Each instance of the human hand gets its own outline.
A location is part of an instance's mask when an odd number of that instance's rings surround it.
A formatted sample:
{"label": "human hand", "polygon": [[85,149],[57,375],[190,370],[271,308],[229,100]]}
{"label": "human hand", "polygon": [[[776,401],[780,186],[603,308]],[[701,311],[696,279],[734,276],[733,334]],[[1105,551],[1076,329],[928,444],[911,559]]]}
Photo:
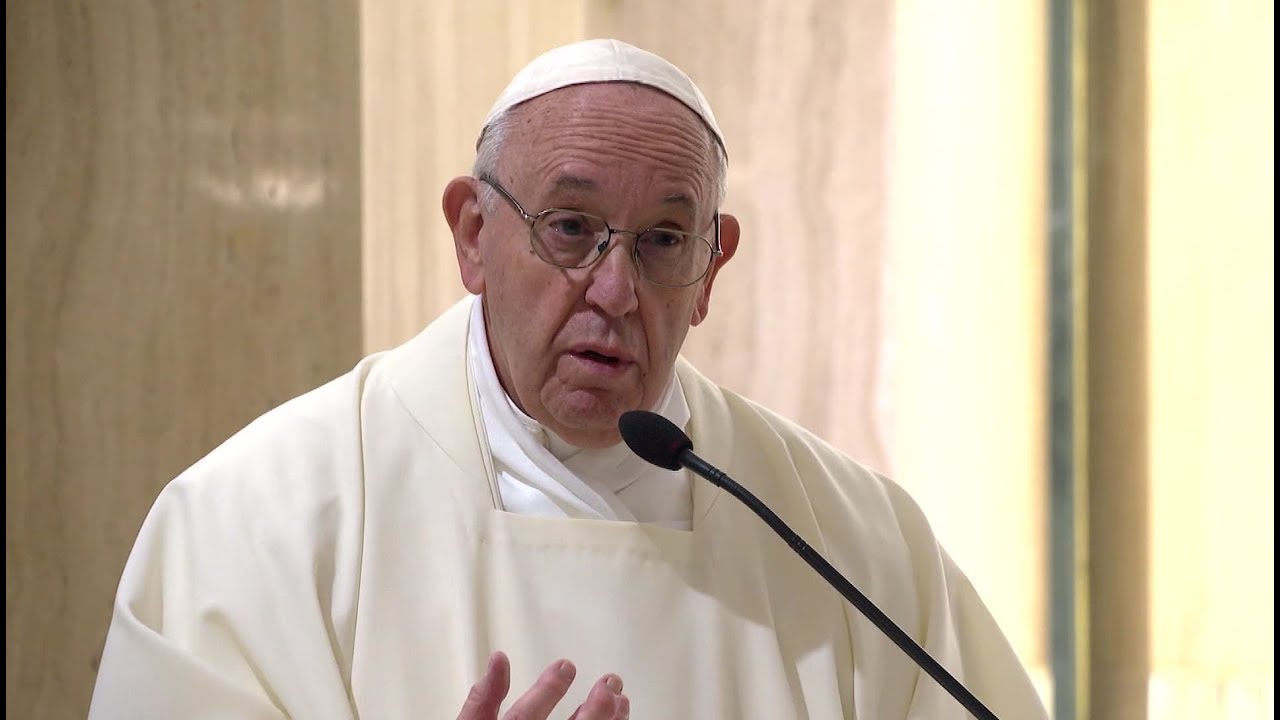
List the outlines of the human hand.
{"label": "human hand", "polygon": [[[555,707],[568,691],[576,675],[576,668],[568,660],[559,660],[545,669],[533,686],[520,697],[503,716],[503,720],[547,720]],[[485,673],[472,687],[457,720],[497,720],[501,705],[510,688],[510,662],[502,652],[495,652],[490,656]],[[622,681],[617,675],[607,674],[599,679],[592,688],[585,702],[577,708],[569,720],[627,720],[629,716],[629,699],[621,693]]]}

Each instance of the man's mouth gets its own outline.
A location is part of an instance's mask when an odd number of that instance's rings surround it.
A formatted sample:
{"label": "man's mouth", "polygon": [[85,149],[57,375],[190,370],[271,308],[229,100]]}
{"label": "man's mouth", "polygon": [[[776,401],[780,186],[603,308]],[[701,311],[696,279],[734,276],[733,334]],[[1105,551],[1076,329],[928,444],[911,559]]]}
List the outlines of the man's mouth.
{"label": "man's mouth", "polygon": [[620,364],[621,360],[617,357],[604,354],[590,350],[573,352],[573,354],[581,358],[613,366]]}

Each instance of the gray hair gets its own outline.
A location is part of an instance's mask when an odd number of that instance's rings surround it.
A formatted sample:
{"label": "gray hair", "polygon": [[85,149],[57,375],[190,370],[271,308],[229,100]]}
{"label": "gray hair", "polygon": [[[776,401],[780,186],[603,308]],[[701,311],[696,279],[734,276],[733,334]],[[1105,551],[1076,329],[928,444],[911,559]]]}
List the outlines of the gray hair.
{"label": "gray hair", "polygon": [[[511,110],[506,110],[495,117],[483,131],[477,146],[477,152],[472,172],[474,177],[486,175],[496,177],[499,160],[509,140],[514,121]],[[717,140],[709,127],[704,126],[708,140],[714,151],[713,179],[716,193],[716,202],[715,206],[718,210],[724,203],[727,193],[727,157],[724,149]],[[492,210],[497,200],[497,192],[486,184],[482,184],[481,202],[486,211]]]}

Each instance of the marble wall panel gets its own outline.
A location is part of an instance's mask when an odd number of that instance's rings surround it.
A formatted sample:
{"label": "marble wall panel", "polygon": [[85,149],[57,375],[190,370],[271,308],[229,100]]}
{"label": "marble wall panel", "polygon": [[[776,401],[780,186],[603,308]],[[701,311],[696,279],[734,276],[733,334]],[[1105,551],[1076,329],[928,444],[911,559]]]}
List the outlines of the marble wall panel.
{"label": "marble wall panel", "polygon": [[145,514],[164,483],[260,413],[348,369],[361,351],[358,7],[348,0],[261,2],[13,0],[6,3],[6,716],[29,718],[81,718],[85,716],[119,573]]}

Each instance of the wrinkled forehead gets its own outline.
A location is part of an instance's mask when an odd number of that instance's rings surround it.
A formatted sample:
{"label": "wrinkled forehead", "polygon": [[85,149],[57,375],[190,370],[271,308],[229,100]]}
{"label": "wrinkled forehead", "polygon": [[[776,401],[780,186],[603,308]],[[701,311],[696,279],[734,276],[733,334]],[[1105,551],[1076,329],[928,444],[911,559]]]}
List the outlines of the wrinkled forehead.
{"label": "wrinkled forehead", "polygon": [[706,150],[714,150],[717,143],[715,130],[709,127],[701,117],[678,99],[661,90],[632,82],[613,82],[585,83],[554,90],[525,102],[508,111],[509,118],[517,128],[535,134],[541,129],[559,126],[584,125],[606,131],[639,130],[654,134],[654,140],[659,139],[658,134],[676,128],[707,146]]}
{"label": "wrinkled forehead", "polygon": [[566,174],[589,174],[593,169],[612,173],[614,178],[625,178],[630,184],[658,184],[705,202],[715,202],[710,196],[714,182],[717,149],[714,135],[694,112],[678,100],[656,89],[632,83],[591,83],[559,89],[531,100],[509,111],[500,163],[510,171],[537,179],[551,179]]}

